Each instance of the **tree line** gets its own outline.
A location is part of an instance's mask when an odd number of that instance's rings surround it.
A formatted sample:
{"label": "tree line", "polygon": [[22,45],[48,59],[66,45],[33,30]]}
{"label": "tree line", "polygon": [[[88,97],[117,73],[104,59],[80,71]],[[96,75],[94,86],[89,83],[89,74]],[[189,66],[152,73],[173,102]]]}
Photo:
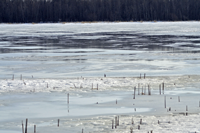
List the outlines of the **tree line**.
{"label": "tree line", "polygon": [[0,0],[0,22],[22,23],[39,22],[58,22],[62,21],[65,22],[88,21],[155,21],[153,20],[160,21],[177,21],[196,20],[200,20],[200,0]]}

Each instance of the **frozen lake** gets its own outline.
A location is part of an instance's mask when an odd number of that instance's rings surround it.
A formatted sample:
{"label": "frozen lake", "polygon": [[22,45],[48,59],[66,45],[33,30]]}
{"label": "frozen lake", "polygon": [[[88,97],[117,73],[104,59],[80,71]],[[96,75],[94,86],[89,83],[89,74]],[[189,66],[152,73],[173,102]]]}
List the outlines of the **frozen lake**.
{"label": "frozen lake", "polygon": [[[22,129],[22,119],[25,125],[25,118],[29,118],[28,133],[33,133],[33,126],[37,124],[37,129],[38,133],[56,132],[61,133],[68,131],[70,133],[81,132],[83,128],[85,133],[94,132],[101,133],[113,132],[128,133],[132,127],[134,132],[141,133],[153,130],[155,133],[166,132],[186,133],[191,132],[200,132],[199,124],[200,122],[200,100],[199,96],[200,76],[200,22],[196,21],[189,22],[134,22],[112,23],[72,23],[40,24],[0,24],[0,119],[0,132],[5,133],[19,133]],[[111,129],[112,121],[116,116],[120,116],[120,125],[115,129]],[[161,88],[162,82],[166,88],[162,94],[159,93],[159,84]],[[136,87],[136,99],[133,99],[134,87]],[[67,94],[70,93],[70,101],[68,105],[67,101]],[[60,128],[57,127],[57,120],[60,119]],[[151,95],[146,94],[150,86]],[[166,109],[164,106],[164,99],[166,95]],[[137,129],[140,124],[141,130]],[[143,123],[139,123],[142,118]],[[103,77],[105,73],[107,77]],[[146,76],[144,79],[144,72]]]}
{"label": "frozen lake", "polygon": [[11,78],[13,74],[19,78],[21,74],[26,78],[31,78],[32,74],[36,78],[54,78],[77,77],[101,77],[104,73],[111,77],[130,77],[137,76],[141,73],[146,73],[151,76],[158,75],[178,75],[195,74],[200,71],[200,64],[199,60],[200,54],[200,22],[146,22],[142,23],[138,22],[125,22],[123,23],[82,23],[38,24],[0,24],[0,74],[1,72],[0,78],[6,79]]}

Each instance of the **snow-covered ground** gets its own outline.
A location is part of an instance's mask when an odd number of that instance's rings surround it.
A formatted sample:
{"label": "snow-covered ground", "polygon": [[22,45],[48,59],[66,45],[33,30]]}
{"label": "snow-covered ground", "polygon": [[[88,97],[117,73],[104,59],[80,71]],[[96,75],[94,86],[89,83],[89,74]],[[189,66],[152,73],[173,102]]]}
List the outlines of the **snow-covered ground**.
{"label": "snow-covered ground", "polygon": [[[200,38],[200,23],[196,21],[190,22],[151,22],[95,23],[71,23],[49,24],[0,24],[0,119],[0,132],[5,133],[15,133],[22,132],[22,120],[25,125],[25,119],[28,118],[28,133],[34,133],[33,128],[35,124],[38,133],[57,132],[61,133],[68,132],[72,133],[77,132],[98,132],[130,132],[130,128],[133,128],[133,132],[143,133],[152,131],[156,133],[167,132],[183,133],[200,132],[199,124],[200,103],[199,92],[200,80],[200,51],[199,46]],[[119,115],[119,125],[116,129],[112,129],[112,120]],[[159,86],[164,82],[164,94],[159,92]],[[148,86],[150,87],[151,95],[148,95]],[[136,87],[136,95],[134,100],[134,87]],[[60,118],[60,124],[57,128],[57,122]],[[66,99],[69,93],[69,103]],[[166,109],[165,106],[165,96],[166,98]],[[132,118],[134,122],[132,125]]]}
{"label": "snow-covered ground", "polygon": [[159,85],[163,83],[168,90],[184,89],[189,87],[194,88],[198,88],[200,83],[200,76],[198,75],[194,75],[172,76],[158,76],[150,77],[147,75],[145,75],[145,80],[143,75],[142,74],[140,79],[140,76],[136,77],[101,77],[97,78],[81,77],[74,78],[58,79],[21,79],[23,80],[15,79],[14,80],[10,79],[0,80],[0,93],[3,92],[44,92],[61,91],[59,92],[66,91],[68,92],[73,91],[81,92],[97,90],[97,86],[98,87],[98,91],[115,90],[133,90],[134,87],[148,89],[147,88],[149,84],[151,88],[155,90],[159,90]]}

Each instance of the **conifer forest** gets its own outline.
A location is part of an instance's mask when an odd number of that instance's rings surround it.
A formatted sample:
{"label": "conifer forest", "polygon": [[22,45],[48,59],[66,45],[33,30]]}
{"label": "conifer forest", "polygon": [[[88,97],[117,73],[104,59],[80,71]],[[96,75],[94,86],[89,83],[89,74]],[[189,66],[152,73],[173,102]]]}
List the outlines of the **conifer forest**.
{"label": "conifer forest", "polygon": [[66,22],[89,21],[175,21],[200,20],[200,0],[0,0],[0,22],[7,23],[7,22],[14,23],[21,23],[44,22]]}

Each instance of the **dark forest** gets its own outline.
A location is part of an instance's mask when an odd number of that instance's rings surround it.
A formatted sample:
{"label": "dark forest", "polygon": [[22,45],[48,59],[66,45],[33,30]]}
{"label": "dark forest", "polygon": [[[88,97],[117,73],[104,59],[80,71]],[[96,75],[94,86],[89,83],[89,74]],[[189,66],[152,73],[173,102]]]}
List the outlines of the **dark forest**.
{"label": "dark forest", "polygon": [[200,20],[200,0],[0,0],[0,22],[19,23],[44,22],[66,22],[89,21],[179,21],[196,20]]}

